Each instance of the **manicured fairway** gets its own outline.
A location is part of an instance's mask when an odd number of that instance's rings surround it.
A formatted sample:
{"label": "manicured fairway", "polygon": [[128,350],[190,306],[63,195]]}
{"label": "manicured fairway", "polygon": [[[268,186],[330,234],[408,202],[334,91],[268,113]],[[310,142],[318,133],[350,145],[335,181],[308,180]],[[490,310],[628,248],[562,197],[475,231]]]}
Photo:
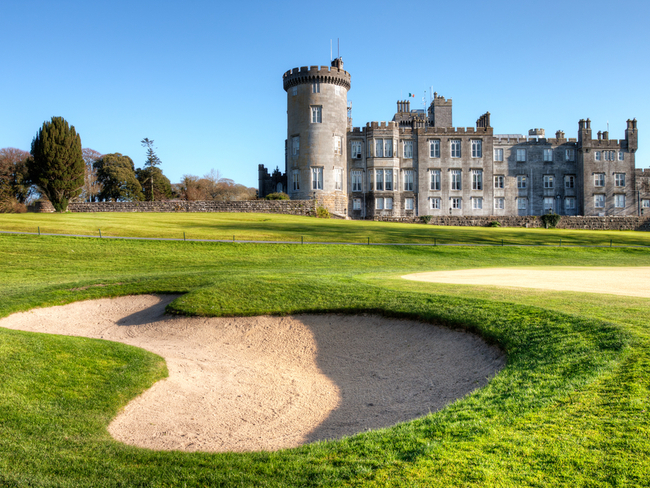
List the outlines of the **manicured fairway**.
{"label": "manicured fairway", "polygon": [[501,346],[508,355],[508,365],[488,386],[437,413],[387,429],[273,453],[219,454],[148,451],[123,445],[111,439],[106,430],[109,421],[130,399],[167,373],[157,356],[128,346],[104,341],[0,330],[0,486],[574,486],[647,486],[650,482],[650,299],[577,293],[414,282],[398,278],[412,272],[488,267],[535,266],[650,266],[648,249],[578,248],[303,246],[124,241],[0,235],[0,317],[15,311],[96,297],[156,292],[185,293],[170,306],[171,313],[224,316],[309,312],[372,313],[411,318],[468,329]]}

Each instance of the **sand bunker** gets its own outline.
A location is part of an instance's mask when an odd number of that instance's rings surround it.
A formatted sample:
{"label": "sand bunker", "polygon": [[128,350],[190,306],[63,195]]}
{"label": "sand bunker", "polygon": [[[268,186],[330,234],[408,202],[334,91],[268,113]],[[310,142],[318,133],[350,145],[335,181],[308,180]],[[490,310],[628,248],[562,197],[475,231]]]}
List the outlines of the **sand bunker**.
{"label": "sand bunker", "polygon": [[573,291],[643,297],[650,297],[650,267],[554,267],[552,268],[489,268],[417,273],[406,275],[401,277],[410,280],[454,284],[490,285],[504,287],[522,287],[561,291]]}
{"label": "sand bunker", "polygon": [[318,440],[338,438],[412,419],[434,411],[484,385],[504,364],[504,354],[473,335],[413,321],[387,319],[375,316],[303,315],[288,317],[216,318],[164,316],[164,308],[175,296],[132,296],[73,303],[68,305],[15,314],[0,321],[0,327],[32,331],[83,336],[122,342],[146,349],[165,357],[170,375],[129,403],[107,428],[114,438],[128,444],[154,449],[196,451],[238,451],[271,450],[293,447]]}

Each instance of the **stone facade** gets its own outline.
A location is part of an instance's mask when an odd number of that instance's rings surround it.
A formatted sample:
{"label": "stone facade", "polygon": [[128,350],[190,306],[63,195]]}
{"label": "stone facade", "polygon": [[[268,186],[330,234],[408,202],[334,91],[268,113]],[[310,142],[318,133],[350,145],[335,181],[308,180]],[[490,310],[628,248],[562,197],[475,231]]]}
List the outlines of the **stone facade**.
{"label": "stone facade", "polygon": [[[387,218],[408,218],[422,216],[532,216],[552,212],[568,216],[640,215],[645,204],[650,212],[650,188],[644,194],[637,186],[637,176],[647,183],[650,177],[635,170],[635,155],[638,145],[637,120],[628,120],[624,140],[609,139],[609,132],[600,132],[593,139],[590,119],[578,121],[578,138],[566,138],[564,131],[556,131],[555,137],[547,138],[544,129],[530,129],[527,134],[494,134],[489,112],[479,116],[475,127],[453,127],[452,101],[435,93],[427,110],[412,110],[408,101],[397,101],[397,111],[390,122],[368,122],[364,128],[352,127],[346,99],[351,79],[340,58],[333,61],[331,67],[294,68],[283,75],[283,85],[287,93],[287,132],[285,164],[288,192],[292,199],[318,199],[332,211],[360,219]],[[264,195],[261,181],[260,196]]]}
{"label": "stone facade", "polygon": [[[67,211],[74,212],[232,212],[255,213],[276,213],[305,216],[314,215],[316,208],[316,202],[312,201],[264,200],[236,201],[229,202],[211,201],[198,201],[169,200],[165,201],[145,202],[98,202],[70,203]],[[36,208],[31,211],[40,211]]]}

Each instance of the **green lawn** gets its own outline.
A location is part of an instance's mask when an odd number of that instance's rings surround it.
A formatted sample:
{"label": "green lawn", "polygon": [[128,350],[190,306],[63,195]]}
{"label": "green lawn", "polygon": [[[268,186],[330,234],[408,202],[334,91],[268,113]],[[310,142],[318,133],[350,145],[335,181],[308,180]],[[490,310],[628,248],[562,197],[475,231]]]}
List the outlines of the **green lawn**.
{"label": "green lawn", "polygon": [[[650,299],[586,294],[423,283],[401,280],[397,276],[408,272],[493,266],[650,266],[650,250],[640,248],[307,246],[111,240],[0,235],[0,317],[19,310],[103,296],[156,292],[186,293],[170,305],[170,312],[207,315],[246,315],[336,311],[344,313],[368,312],[411,318],[472,330],[505,349],[509,364],[488,386],[434,414],[387,429],[273,453],[223,454],[160,452],[126,446],[112,440],[105,429],[110,420],[127,401],[167,373],[164,365],[157,356],[126,345],[96,340],[0,330],[0,486],[584,486],[648,486],[650,480]],[[283,226],[306,222],[306,230],[333,236],[332,221],[232,214],[233,224],[242,230],[257,219],[270,219],[265,224],[283,237]],[[362,223],[396,236],[436,229],[431,227]],[[32,225],[36,216],[65,226],[79,215],[18,216],[10,225]],[[485,235],[506,229],[446,229],[449,236]],[[164,223],[186,216],[149,214],[163,231]],[[126,235],[147,219],[138,216],[133,228],[114,228]],[[538,232],[517,230],[527,239],[537,238]],[[221,232],[218,217],[212,217],[213,232]],[[7,230],[8,220],[2,215],[0,229]]]}
{"label": "green lawn", "polygon": [[650,246],[650,233],[629,231],[595,231],[547,229],[460,227],[448,227],[418,224],[384,223],[369,221],[320,220],[313,218],[271,214],[215,213],[69,213],[65,214],[0,214],[0,231],[38,232],[39,228],[42,233],[91,235],[98,236],[100,228],[103,236],[181,238],[194,239],[235,240],[290,241],[320,242],[366,243],[370,237],[370,243],[428,243],[449,244],[456,243],[479,244],[519,244],[523,245],[540,244],[556,246],[563,245],[633,245]]}

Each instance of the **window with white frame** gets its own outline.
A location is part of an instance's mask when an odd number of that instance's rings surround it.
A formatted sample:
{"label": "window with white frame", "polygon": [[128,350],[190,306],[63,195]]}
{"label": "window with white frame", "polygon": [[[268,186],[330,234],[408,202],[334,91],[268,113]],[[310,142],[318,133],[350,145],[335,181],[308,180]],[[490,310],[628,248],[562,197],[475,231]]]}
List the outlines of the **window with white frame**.
{"label": "window with white frame", "polygon": [[311,122],[314,123],[322,123],[322,106],[311,106]]}
{"label": "window with white frame", "polygon": [[523,189],[527,188],[527,176],[525,175],[518,175],[517,178],[517,188],[519,189]]}
{"label": "window with white frame", "polygon": [[406,198],[405,201],[405,210],[413,210],[414,208],[414,199],[412,198]]}
{"label": "window with white frame", "polygon": [[403,173],[403,179],[404,185],[403,190],[406,191],[414,191],[414,174],[413,170],[405,170]]}
{"label": "window with white frame", "polygon": [[323,167],[312,167],[312,190],[323,190]]}
{"label": "window with white frame", "polygon": [[618,154],[618,160],[620,161],[624,161],[624,153],[623,151],[619,151]]}
{"label": "window with white frame", "polygon": [[519,148],[521,149],[516,149],[516,162],[525,162],[526,160],[526,149]]}
{"label": "window with white frame", "polygon": [[375,157],[392,157],[392,147],[393,139],[375,139]]}
{"label": "window with white frame", "polygon": [[361,210],[361,199],[359,198],[354,198],[353,201],[353,210]]}
{"label": "window with white frame", "polygon": [[555,201],[554,197],[544,197],[543,202],[543,209],[544,213],[553,212],[554,210],[554,201]]}
{"label": "window with white frame", "polygon": [[461,156],[461,140],[455,139],[450,141],[451,153],[451,157],[454,158],[460,158]]}
{"label": "window with white frame", "polygon": [[293,136],[292,139],[292,155],[295,157],[299,155],[299,149],[300,137],[298,136]]}
{"label": "window with white frame", "polygon": [[504,209],[505,207],[505,198],[499,197],[498,198],[494,198],[494,209]]}
{"label": "window with white frame", "polygon": [[618,187],[624,187],[625,185],[625,173],[616,173],[615,176],[615,186]]}
{"label": "window with white frame", "polygon": [[362,171],[358,170],[355,170],[351,172],[352,191],[355,192],[361,192],[362,190]]}
{"label": "window with white frame", "polygon": [[575,153],[574,149],[570,148],[566,148],[568,149],[565,149],[565,160],[570,162],[575,160]]}
{"label": "window with white frame", "polygon": [[342,178],[343,170],[339,168],[335,168],[335,190],[342,190]]}
{"label": "window with white frame", "polygon": [[595,161],[601,161],[601,152],[599,151],[595,151],[594,156]]}
{"label": "window with white frame", "polygon": [[615,207],[618,208],[624,208],[625,206],[625,195],[623,194],[616,194],[615,197]]}
{"label": "window with white frame", "polygon": [[430,198],[430,208],[436,210],[440,210],[441,206],[441,199],[439,198]]}
{"label": "window with white frame", "polygon": [[483,207],[483,199],[479,197],[473,197],[471,198],[472,202],[472,209],[477,210],[482,209]]}
{"label": "window with white frame", "polygon": [[430,157],[433,158],[440,158],[440,140],[429,140]]}
{"label": "window with white frame", "polygon": [[502,175],[495,175],[494,178],[494,188],[497,189],[503,189],[505,186],[505,177]]}
{"label": "window with white frame", "polygon": [[544,175],[543,178],[543,185],[544,189],[550,189],[554,188],[554,176],[550,175]]}
{"label": "window with white frame", "polygon": [[404,158],[413,158],[413,141],[409,140],[405,141],[404,142]]}
{"label": "window with white frame", "polygon": [[385,184],[385,190],[388,191],[393,191],[394,188],[393,183],[393,170],[391,169],[387,169],[384,174]]}
{"label": "window with white frame", "polygon": [[441,190],[441,171],[437,169],[435,170],[431,170],[430,173],[430,190],[436,191]]}
{"label": "window with white frame", "polygon": [[605,185],[605,174],[603,173],[594,173],[594,186],[597,187],[604,187]]}
{"label": "window with white frame", "polygon": [[378,210],[383,210],[384,208],[384,198],[376,198],[375,201],[375,209]]}
{"label": "window with white frame", "polygon": [[299,170],[293,170],[292,175],[292,187],[293,191],[296,191],[300,189],[300,174]]}
{"label": "window with white frame", "polygon": [[341,155],[342,153],[342,140],[341,136],[333,136],[334,152],[335,155]]}
{"label": "window with white frame", "polygon": [[575,187],[575,176],[573,175],[565,175],[564,178],[565,188],[568,189],[574,189]]}
{"label": "window with white frame", "polygon": [[551,148],[545,148],[543,151],[543,161],[546,162],[552,162],[553,160],[553,149]]}
{"label": "window with white frame", "polygon": [[494,161],[498,162],[502,162],[504,159],[504,152],[503,148],[495,148],[494,151]]}
{"label": "window with white frame", "polygon": [[472,158],[481,158],[482,156],[482,140],[471,140],[471,144]]}
{"label": "window with white frame", "polygon": [[336,96],[340,95],[340,87],[339,85],[335,85],[335,94]]}
{"label": "window with white frame", "polygon": [[451,205],[452,209],[461,209],[462,207],[462,198],[451,198]]}
{"label": "window with white frame", "polygon": [[312,83],[312,93],[320,93],[320,81],[316,80],[313,80]]}
{"label": "window with white frame", "polygon": [[597,208],[604,208],[605,206],[605,195],[601,194],[598,194],[594,195],[594,207]]}
{"label": "window with white frame", "polygon": [[352,141],[351,146],[351,154],[353,159],[360,159],[362,156],[362,142],[360,141]]}
{"label": "window with white frame", "polygon": [[390,198],[384,198],[384,208],[387,210],[392,210],[393,206],[393,199],[389,197]]}
{"label": "window with white frame", "polygon": [[650,199],[643,199],[642,198],[641,203],[642,208],[650,208]]}
{"label": "window with white frame", "polygon": [[461,170],[451,170],[451,190],[462,190],[462,177]]}
{"label": "window with white frame", "polygon": [[483,175],[483,171],[481,170],[472,170],[472,190],[482,190],[483,188],[483,181],[482,177]]}
{"label": "window with white frame", "polygon": [[576,199],[573,197],[566,197],[564,203],[565,211],[574,211],[576,207]]}
{"label": "window with white frame", "polygon": [[528,200],[527,198],[517,198],[517,202],[518,210],[527,210]]}
{"label": "window with white frame", "polygon": [[384,189],[384,170],[376,170],[375,173],[375,190],[378,191],[383,191]]}
{"label": "window with white frame", "polygon": [[292,87],[292,96],[296,96],[297,94],[298,89],[297,86],[293,86],[295,87]]}
{"label": "window with white frame", "polygon": [[615,159],[616,152],[614,151],[603,151],[603,156],[605,161],[614,161]]}

